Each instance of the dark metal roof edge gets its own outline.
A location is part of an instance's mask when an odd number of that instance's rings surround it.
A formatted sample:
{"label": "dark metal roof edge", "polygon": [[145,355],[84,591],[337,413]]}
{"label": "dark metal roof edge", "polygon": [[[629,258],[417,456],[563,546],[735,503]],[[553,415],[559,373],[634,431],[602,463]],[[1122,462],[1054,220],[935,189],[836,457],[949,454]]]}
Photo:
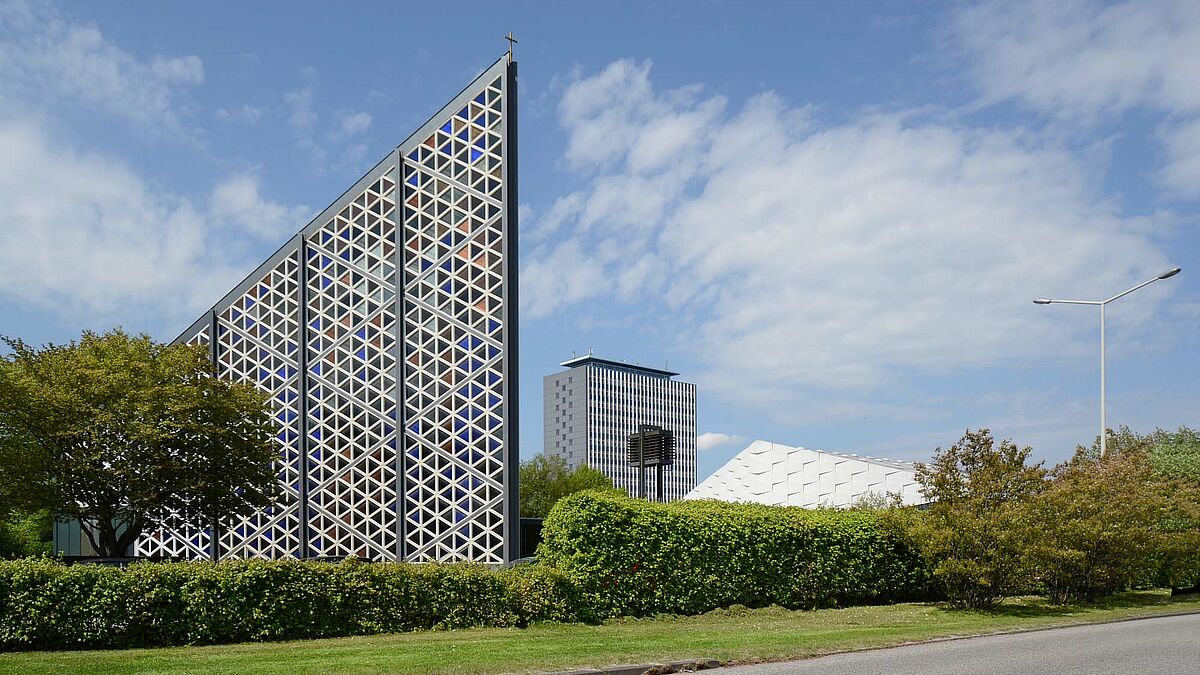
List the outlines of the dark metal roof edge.
{"label": "dark metal roof edge", "polygon": [[593,363],[621,368],[646,372],[669,377],[677,376],[681,373],[635,364],[629,364],[624,362],[601,358],[591,355],[584,356],[575,358],[560,363],[561,366],[571,368]]}

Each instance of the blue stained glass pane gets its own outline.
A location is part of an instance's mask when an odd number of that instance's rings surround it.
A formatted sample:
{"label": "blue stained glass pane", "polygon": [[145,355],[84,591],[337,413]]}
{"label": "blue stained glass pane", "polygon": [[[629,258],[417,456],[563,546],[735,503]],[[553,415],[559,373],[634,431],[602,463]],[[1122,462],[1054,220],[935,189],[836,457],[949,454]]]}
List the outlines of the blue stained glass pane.
{"label": "blue stained glass pane", "polygon": [[462,119],[469,119],[468,109],[469,108],[465,107],[458,111],[457,116]]}
{"label": "blue stained glass pane", "polygon": [[263,368],[260,368],[258,374],[258,378],[260,382],[265,381],[271,376],[271,372]]}
{"label": "blue stained glass pane", "polygon": [[482,152],[476,149],[472,148],[470,152],[470,161],[475,162],[478,158],[482,156]]}
{"label": "blue stained glass pane", "polygon": [[451,143],[447,142],[438,149],[445,154],[450,155],[452,154],[452,150]]}
{"label": "blue stained glass pane", "polygon": [[360,359],[361,359],[365,360],[366,356],[366,349],[364,348],[359,350],[354,354]]}
{"label": "blue stained glass pane", "polygon": [[447,121],[441,128],[440,130],[448,134],[452,133],[452,126],[451,121]]}
{"label": "blue stained glass pane", "polygon": [[419,151],[415,150],[414,151],[410,153],[409,158],[415,161],[418,159],[418,152]]}
{"label": "blue stained glass pane", "polygon": [[458,133],[456,137],[464,141],[469,141],[470,139],[468,128],[464,128],[459,134]]}
{"label": "blue stained glass pane", "polygon": [[347,261],[351,260],[350,250],[346,250],[346,251],[341,252],[340,257]]}
{"label": "blue stained glass pane", "polygon": [[412,432],[416,434],[420,434],[420,421],[411,423],[407,428]]}
{"label": "blue stained glass pane", "polygon": [[422,258],[420,267],[421,271],[424,271],[431,267],[434,264],[430,261]]}
{"label": "blue stained glass pane", "polygon": [[[311,437],[317,440],[321,439],[321,429],[313,429],[310,433]],[[314,452],[315,456],[319,459],[320,455],[320,451],[319,449]]]}
{"label": "blue stained glass pane", "polygon": [[486,105],[486,92],[482,92],[473,100],[477,103],[482,105]]}
{"label": "blue stained glass pane", "polygon": [[414,172],[406,182],[411,185],[415,187],[419,187],[419,173]]}
{"label": "blue stained glass pane", "polygon": [[253,297],[247,297],[245,301],[245,308],[248,309],[254,305],[256,301]]}
{"label": "blue stained glass pane", "polygon": [[315,363],[310,369],[314,374],[318,375],[322,375],[322,365],[319,363]]}
{"label": "blue stained glass pane", "polygon": [[342,238],[346,240],[351,240],[351,228],[345,228],[339,233]]}

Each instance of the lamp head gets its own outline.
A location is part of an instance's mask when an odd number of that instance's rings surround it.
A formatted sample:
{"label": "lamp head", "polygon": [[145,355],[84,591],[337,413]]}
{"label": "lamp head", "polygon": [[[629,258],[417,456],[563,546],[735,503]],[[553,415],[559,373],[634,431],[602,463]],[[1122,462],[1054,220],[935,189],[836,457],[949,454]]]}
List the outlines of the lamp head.
{"label": "lamp head", "polygon": [[1181,272],[1181,268],[1177,267],[1162,274],[1157,277],[1159,279],[1166,279],[1174,276]]}
{"label": "lamp head", "polygon": [[1047,298],[1038,298],[1032,301],[1036,304],[1043,305],[1051,304],[1052,300]]}

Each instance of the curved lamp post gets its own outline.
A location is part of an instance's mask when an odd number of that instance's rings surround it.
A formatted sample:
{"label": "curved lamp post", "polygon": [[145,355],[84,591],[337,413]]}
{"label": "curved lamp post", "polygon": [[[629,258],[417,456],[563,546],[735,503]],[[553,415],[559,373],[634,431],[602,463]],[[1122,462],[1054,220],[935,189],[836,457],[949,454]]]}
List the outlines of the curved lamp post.
{"label": "curved lamp post", "polygon": [[1094,305],[1100,307],[1100,452],[1102,458],[1106,452],[1106,409],[1105,405],[1106,387],[1105,346],[1105,305],[1146,286],[1156,281],[1170,278],[1181,272],[1181,268],[1175,267],[1155,277],[1105,300],[1097,301],[1069,300],[1061,300],[1045,298],[1039,298],[1032,301],[1038,305],[1059,304]]}

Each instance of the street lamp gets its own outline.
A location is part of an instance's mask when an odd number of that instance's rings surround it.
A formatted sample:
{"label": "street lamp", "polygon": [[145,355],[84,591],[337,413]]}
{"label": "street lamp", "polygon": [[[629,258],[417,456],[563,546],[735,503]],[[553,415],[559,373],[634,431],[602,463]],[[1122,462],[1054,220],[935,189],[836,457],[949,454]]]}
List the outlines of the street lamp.
{"label": "street lamp", "polygon": [[1100,456],[1104,456],[1106,452],[1106,410],[1105,406],[1106,386],[1105,351],[1105,306],[1109,303],[1144,287],[1156,281],[1170,278],[1181,272],[1181,268],[1175,267],[1136,286],[1102,301],[1060,300],[1045,298],[1034,299],[1034,304],[1046,305],[1054,303],[1061,304],[1093,305],[1100,306]]}

